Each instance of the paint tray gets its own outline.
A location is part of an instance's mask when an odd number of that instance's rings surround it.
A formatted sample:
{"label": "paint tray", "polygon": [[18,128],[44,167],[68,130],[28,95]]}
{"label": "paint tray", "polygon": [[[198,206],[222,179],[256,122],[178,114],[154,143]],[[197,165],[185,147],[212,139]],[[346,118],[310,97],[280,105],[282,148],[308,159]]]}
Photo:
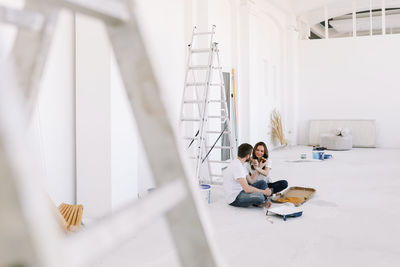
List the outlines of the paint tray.
{"label": "paint tray", "polygon": [[284,222],[285,221],[290,217],[300,217],[304,211],[300,209],[300,208],[284,206],[277,206],[279,207],[274,207],[269,209],[266,211],[266,215],[269,215],[269,213],[272,213],[283,217]]}
{"label": "paint tray", "polygon": [[[295,203],[295,206],[299,206],[301,205],[309,199],[310,199],[312,195],[316,192],[316,190],[312,188],[300,187],[291,187],[285,191],[281,196],[280,199],[284,199],[290,197],[294,197],[299,199],[301,200],[297,203]],[[283,202],[277,201],[276,199],[271,201],[281,203]]]}

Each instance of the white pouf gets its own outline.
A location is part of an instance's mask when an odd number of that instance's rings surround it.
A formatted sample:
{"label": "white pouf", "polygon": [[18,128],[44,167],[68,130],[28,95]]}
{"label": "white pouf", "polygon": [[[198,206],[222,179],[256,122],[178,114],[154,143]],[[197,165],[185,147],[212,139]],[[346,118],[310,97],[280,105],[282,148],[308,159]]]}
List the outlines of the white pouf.
{"label": "white pouf", "polygon": [[351,135],[343,136],[338,136],[331,134],[321,134],[320,137],[320,146],[326,148],[330,150],[348,150],[352,149],[352,137]]}

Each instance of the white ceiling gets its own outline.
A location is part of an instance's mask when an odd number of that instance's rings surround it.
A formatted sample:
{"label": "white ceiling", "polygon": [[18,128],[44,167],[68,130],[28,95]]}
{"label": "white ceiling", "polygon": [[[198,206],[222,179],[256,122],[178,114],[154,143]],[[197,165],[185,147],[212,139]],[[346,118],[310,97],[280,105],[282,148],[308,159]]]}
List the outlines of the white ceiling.
{"label": "white ceiling", "polygon": [[[292,9],[296,15],[302,15],[316,9],[323,9],[325,5],[330,9],[332,9],[348,7],[349,10],[352,10],[352,6],[353,0],[282,0],[290,3]],[[356,6],[361,7],[364,9],[368,9],[370,5],[370,0],[356,0]],[[385,0],[385,4],[387,8],[395,6],[400,7],[400,0]],[[376,8],[380,8],[383,0],[372,0],[372,5]]]}
{"label": "white ceiling", "polygon": [[[338,36],[347,34],[353,30],[352,16],[342,16],[344,15],[353,13],[354,8],[356,12],[362,11],[366,11],[370,9],[381,9],[383,0],[298,0],[265,0],[293,14],[293,13],[301,20],[307,23],[314,31],[318,35],[324,35],[324,30],[320,23],[325,20],[325,6],[327,11],[327,18],[337,18],[333,21],[330,21],[331,28],[329,30],[332,37],[336,35]],[[386,17],[386,27],[389,31],[398,32],[400,31],[400,12],[398,11],[387,12]],[[367,32],[368,34],[370,27],[370,22],[369,15],[363,19],[358,13],[357,18],[357,32]],[[380,12],[374,12],[372,20],[372,29],[378,32],[381,28],[381,16]],[[384,0],[386,9],[391,8],[400,8],[400,0]],[[352,6],[354,2],[356,6]]]}
{"label": "white ceiling", "polygon": [[[274,3],[279,6],[285,9],[292,11],[296,15],[300,17],[306,21],[310,24],[315,24],[320,22],[325,19],[324,14],[324,7],[326,6],[328,10],[328,17],[333,17],[340,16],[344,14],[352,13],[353,9],[353,0],[266,0]],[[370,0],[355,0],[356,4],[356,11],[360,11],[369,10],[370,6]],[[400,7],[400,0],[385,0],[385,7],[388,8]],[[380,9],[382,6],[382,0],[372,0],[372,9]]]}

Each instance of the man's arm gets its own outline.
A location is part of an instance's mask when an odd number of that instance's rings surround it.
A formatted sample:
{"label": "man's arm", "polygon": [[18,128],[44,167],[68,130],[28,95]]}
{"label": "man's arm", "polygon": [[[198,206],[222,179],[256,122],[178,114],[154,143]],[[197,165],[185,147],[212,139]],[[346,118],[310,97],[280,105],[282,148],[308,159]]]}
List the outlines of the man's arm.
{"label": "man's arm", "polygon": [[246,177],[249,184],[251,184],[255,183],[257,179],[256,178],[258,175],[259,174],[257,170],[256,172],[255,172],[252,174],[250,174]]}
{"label": "man's arm", "polygon": [[246,193],[254,193],[259,192],[265,195],[266,196],[270,196],[272,192],[271,191],[269,188],[265,189],[266,190],[259,189],[248,184],[246,178],[239,178],[236,180],[238,180],[241,186]]}

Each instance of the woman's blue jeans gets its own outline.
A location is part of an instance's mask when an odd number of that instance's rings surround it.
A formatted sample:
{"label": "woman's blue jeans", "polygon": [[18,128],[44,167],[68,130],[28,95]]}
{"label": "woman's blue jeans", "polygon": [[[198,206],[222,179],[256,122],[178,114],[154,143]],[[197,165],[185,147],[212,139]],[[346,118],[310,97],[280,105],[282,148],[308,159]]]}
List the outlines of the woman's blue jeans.
{"label": "woman's blue jeans", "polygon": [[[230,205],[238,207],[242,207],[257,206],[265,202],[268,198],[268,197],[263,194],[259,192],[253,193],[246,193],[243,189],[236,198],[235,201],[230,204]],[[267,184],[264,180],[260,180],[251,185],[251,186],[264,190],[267,188],[271,189],[273,193],[276,193],[281,191],[287,188],[288,184],[286,180],[281,180],[273,183],[269,183]]]}

